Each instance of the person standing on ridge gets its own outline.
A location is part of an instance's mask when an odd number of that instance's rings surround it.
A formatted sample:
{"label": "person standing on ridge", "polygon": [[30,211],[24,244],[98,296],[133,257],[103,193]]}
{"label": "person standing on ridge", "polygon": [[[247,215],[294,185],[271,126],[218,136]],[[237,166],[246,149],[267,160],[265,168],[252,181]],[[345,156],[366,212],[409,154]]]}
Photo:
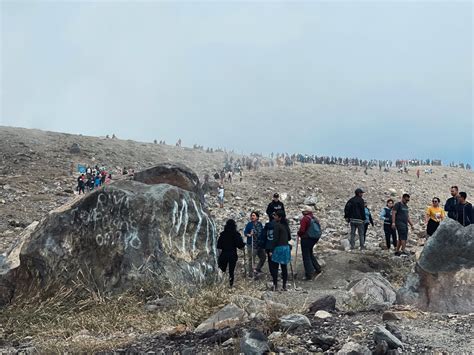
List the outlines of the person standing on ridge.
{"label": "person standing on ridge", "polygon": [[266,213],[271,221],[274,213],[280,211],[280,210],[284,212],[282,213],[285,213],[284,204],[279,199],[279,195],[278,193],[274,193],[273,197],[272,202],[271,201],[267,207],[266,212]]}
{"label": "person standing on ridge", "polygon": [[364,191],[360,188],[355,189],[355,196],[348,200],[345,206],[344,211],[344,217],[348,223],[350,223],[351,230],[350,235],[350,242],[351,250],[355,249],[355,234],[356,228],[359,236],[360,248],[361,250],[365,249],[364,240],[365,240],[364,235],[365,208],[363,197]]}
{"label": "person standing on ridge", "polygon": [[413,231],[414,227],[409,215],[409,209],[407,204],[410,200],[410,195],[406,193],[402,196],[401,201],[395,204],[392,210],[392,228],[397,230],[399,241],[398,239],[395,255],[399,256],[402,254],[407,254],[405,250],[408,237],[408,223],[411,227]]}

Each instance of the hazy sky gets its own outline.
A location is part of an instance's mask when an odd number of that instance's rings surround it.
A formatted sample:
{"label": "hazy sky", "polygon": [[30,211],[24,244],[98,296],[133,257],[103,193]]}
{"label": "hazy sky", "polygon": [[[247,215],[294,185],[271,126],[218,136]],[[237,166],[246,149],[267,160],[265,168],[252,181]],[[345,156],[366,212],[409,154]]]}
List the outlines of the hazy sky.
{"label": "hazy sky", "polygon": [[161,1],[1,1],[1,125],[18,126],[99,136],[114,133],[121,138],[149,141],[164,139],[173,144],[180,136],[187,147],[193,144],[234,149],[238,152],[297,152],[370,158],[439,158],[445,161],[473,161],[473,3],[469,1],[308,1],[302,2],[232,1]]}

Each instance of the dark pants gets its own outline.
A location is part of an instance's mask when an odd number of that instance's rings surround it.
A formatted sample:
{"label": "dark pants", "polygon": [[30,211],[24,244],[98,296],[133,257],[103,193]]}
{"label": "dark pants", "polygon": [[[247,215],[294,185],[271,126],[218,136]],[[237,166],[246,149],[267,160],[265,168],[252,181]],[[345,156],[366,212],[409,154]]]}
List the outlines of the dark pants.
{"label": "dark pants", "polygon": [[317,241],[313,239],[309,238],[301,238],[301,248],[304,268],[305,270],[305,274],[307,278],[311,278],[315,272],[321,272],[321,267],[318,262],[313,252],[313,248]]}
{"label": "dark pants", "polygon": [[367,231],[369,226],[369,223],[364,223],[364,243],[365,243]]}
{"label": "dark pants", "polygon": [[427,235],[429,236],[433,235],[436,230],[438,227],[440,223],[435,221],[430,218],[427,225]]}
{"label": "dark pants", "polygon": [[222,251],[218,259],[218,265],[221,270],[225,273],[227,268],[227,264],[229,267],[229,278],[230,286],[232,286],[234,282],[234,273],[238,258],[237,253],[234,251]]}
{"label": "dark pants", "polygon": [[270,256],[268,256],[268,259],[269,267],[273,282],[273,284],[276,289],[278,282],[278,271],[280,266],[281,266],[282,272],[283,284],[283,288],[286,288],[286,286],[288,278],[288,274],[287,265],[285,264],[280,264],[272,261]]}
{"label": "dark pants", "polygon": [[394,248],[396,248],[397,242],[397,236],[396,229],[393,229],[390,224],[384,224],[384,231],[387,249],[390,249],[391,241]]}

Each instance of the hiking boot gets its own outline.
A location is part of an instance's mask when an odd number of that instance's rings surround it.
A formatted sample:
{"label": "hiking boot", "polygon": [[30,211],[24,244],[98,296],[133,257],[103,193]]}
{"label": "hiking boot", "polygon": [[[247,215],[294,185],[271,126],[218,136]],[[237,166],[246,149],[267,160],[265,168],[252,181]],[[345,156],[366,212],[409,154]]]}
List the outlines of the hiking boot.
{"label": "hiking boot", "polygon": [[393,254],[396,256],[400,256],[401,254],[401,252],[399,251],[397,251]]}
{"label": "hiking boot", "polygon": [[272,292],[276,292],[277,290],[277,285],[273,285],[271,289]]}
{"label": "hiking boot", "polygon": [[287,287],[285,286],[286,287],[282,287],[281,291],[283,292],[288,291]]}

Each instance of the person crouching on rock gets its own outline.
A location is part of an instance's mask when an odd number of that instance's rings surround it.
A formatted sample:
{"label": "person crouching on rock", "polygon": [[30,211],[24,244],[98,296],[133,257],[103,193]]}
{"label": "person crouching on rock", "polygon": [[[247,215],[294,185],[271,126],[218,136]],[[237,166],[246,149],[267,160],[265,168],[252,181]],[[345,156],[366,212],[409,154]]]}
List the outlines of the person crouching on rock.
{"label": "person crouching on rock", "polygon": [[273,214],[273,218],[275,222],[273,234],[273,244],[272,249],[269,253],[269,263],[273,281],[273,291],[277,291],[278,281],[278,272],[280,265],[282,270],[283,284],[282,291],[286,291],[288,276],[287,264],[291,263],[291,253],[289,243],[288,243],[291,239],[291,233],[284,212],[280,210]]}
{"label": "person crouching on rock", "polygon": [[221,270],[225,273],[228,265],[229,267],[229,279],[230,285],[232,288],[234,281],[234,273],[238,258],[237,252],[237,248],[242,250],[245,246],[241,234],[237,230],[236,222],[232,219],[228,219],[224,228],[224,231],[220,233],[217,243],[217,249],[221,250],[218,260],[218,265]]}

